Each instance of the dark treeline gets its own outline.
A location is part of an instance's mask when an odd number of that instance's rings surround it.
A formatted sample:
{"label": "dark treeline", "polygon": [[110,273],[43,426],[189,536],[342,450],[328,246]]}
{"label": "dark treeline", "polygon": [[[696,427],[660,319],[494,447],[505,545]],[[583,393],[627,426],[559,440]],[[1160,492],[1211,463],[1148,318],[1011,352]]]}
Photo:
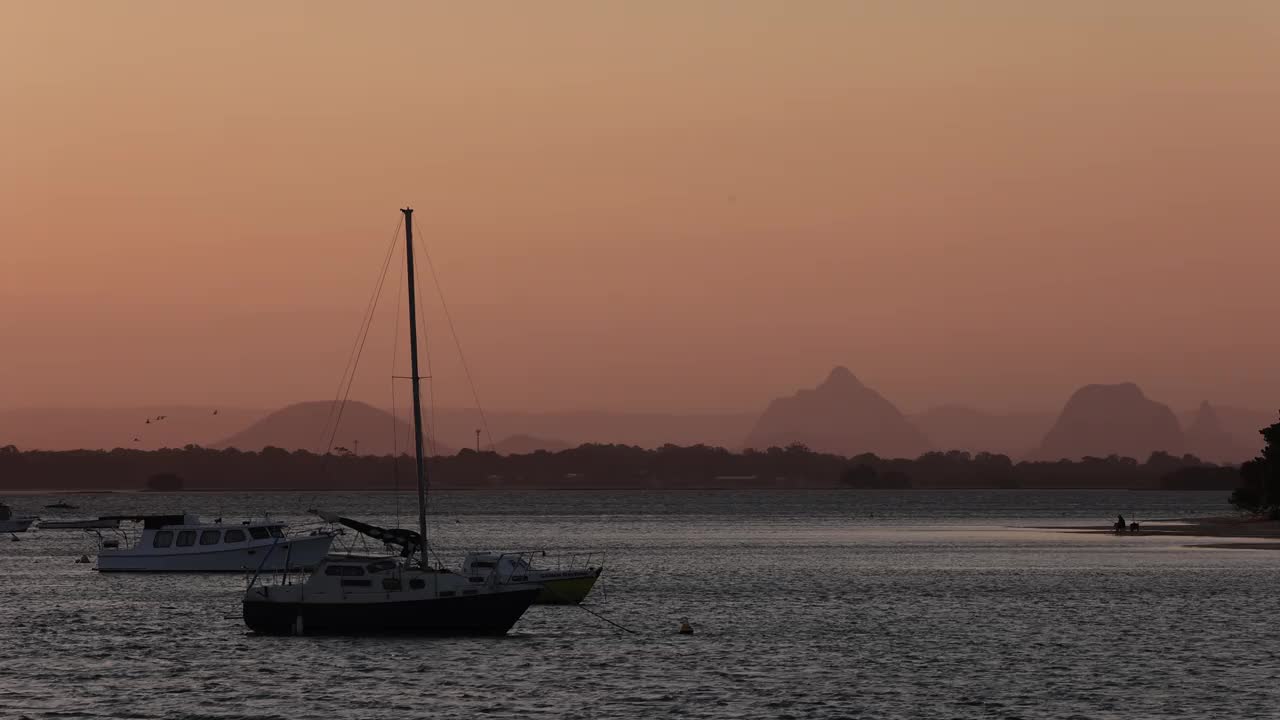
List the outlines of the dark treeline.
{"label": "dark treeline", "polygon": [[[1057,462],[1015,462],[1001,454],[956,452],[929,452],[915,459],[883,459],[870,454],[848,457],[814,452],[801,445],[738,453],[701,445],[686,447],[668,445],[652,450],[632,446],[588,444],[569,450],[506,456],[469,450],[431,459],[429,472],[433,486],[463,488],[506,487],[578,488],[783,487],[922,488],[1094,488],[1232,490],[1241,484],[1237,468],[1207,464],[1194,457],[1154,453],[1143,462],[1116,456]],[[21,451],[11,446],[0,448],[0,490],[343,490],[411,488],[415,478],[411,456],[356,456],[349,453],[324,455],[270,448],[257,452],[206,449],[197,446],[149,451],[118,449],[110,451]]]}
{"label": "dark treeline", "polygon": [[1273,520],[1280,520],[1280,423],[1275,423],[1261,430],[1265,445],[1260,455],[1242,465],[1240,471],[1242,481],[1230,498],[1231,504],[1243,511],[1266,516]]}

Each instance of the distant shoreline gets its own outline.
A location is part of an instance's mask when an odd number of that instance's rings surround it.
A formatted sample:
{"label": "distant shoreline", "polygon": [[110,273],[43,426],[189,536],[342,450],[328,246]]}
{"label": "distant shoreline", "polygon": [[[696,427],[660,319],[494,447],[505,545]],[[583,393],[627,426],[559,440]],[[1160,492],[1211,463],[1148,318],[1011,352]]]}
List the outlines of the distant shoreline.
{"label": "distant shoreline", "polygon": [[[665,446],[652,450],[631,446],[590,444],[560,451],[512,455],[467,450],[432,460],[426,477],[431,488],[458,490],[713,490],[846,488],[856,490],[945,489],[990,491],[1012,489],[1234,490],[1240,483],[1240,469],[1202,462],[1194,457],[1153,453],[1145,462],[1117,456],[1048,462],[1014,461],[1007,456],[956,451],[926,453],[916,458],[881,458],[869,453],[849,457],[813,451],[800,444],[737,453],[707,446]],[[317,492],[323,490],[374,492],[411,487],[418,473],[413,457],[313,453],[268,447],[257,453],[189,447],[181,449],[49,452],[0,447],[0,492],[16,490],[88,490],[145,489],[153,491],[201,490]]]}
{"label": "distant shoreline", "polygon": [[[923,492],[928,493],[1018,492],[1053,493],[1094,492],[1126,492],[1145,493],[1160,492],[1225,494],[1226,490],[1210,489],[1114,488],[1102,487],[1046,487],[1042,488],[958,487],[857,488],[825,484],[807,485],[710,485],[704,486],[682,485],[659,486],[621,485],[563,486],[513,485],[508,486],[454,485],[433,485],[431,491],[460,492],[498,492],[521,491],[552,492],[579,492],[646,491],[672,493],[716,491],[837,491],[853,493],[868,492],[890,494]],[[232,494],[341,494],[345,493],[414,494],[414,488],[407,485],[399,489],[386,487],[310,488],[185,488],[180,490],[160,491],[138,488],[93,489],[4,488],[0,493],[15,496],[68,496],[110,494],[131,495]],[[1040,529],[1111,532],[1109,528],[1102,530],[1093,527],[1077,526],[1068,528],[1058,527]],[[1181,522],[1176,520],[1162,520],[1153,522]]]}
{"label": "distant shoreline", "polygon": [[[1193,518],[1148,521],[1140,523],[1140,529],[1136,536],[1127,532],[1115,533],[1111,525],[1039,527],[1035,529],[1051,529],[1067,533],[1104,534],[1120,537],[1165,536],[1196,538],[1209,538],[1261,540],[1280,540],[1280,521],[1248,517],[1217,516]],[[1193,544],[1191,547],[1228,549],[1255,549],[1280,550],[1280,543],[1241,542],[1229,543]]]}

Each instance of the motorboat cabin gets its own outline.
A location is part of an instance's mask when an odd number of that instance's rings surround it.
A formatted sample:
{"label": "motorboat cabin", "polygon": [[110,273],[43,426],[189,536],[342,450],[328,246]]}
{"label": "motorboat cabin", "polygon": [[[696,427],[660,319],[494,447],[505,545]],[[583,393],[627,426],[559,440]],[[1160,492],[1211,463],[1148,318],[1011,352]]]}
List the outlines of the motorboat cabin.
{"label": "motorboat cabin", "polygon": [[530,556],[541,558],[542,563],[548,562],[546,553],[518,553],[472,552],[465,556],[462,568],[463,574],[468,575],[496,572],[502,580],[512,582],[532,582],[542,586],[542,591],[534,600],[535,604],[580,604],[590,592],[602,572],[603,556],[596,560],[596,554],[553,558],[550,563],[555,567],[535,567]]}
{"label": "motorboat cabin", "polygon": [[[141,523],[141,530],[133,538],[123,531],[117,536],[101,536],[97,569],[103,572],[252,572],[307,568],[317,565],[328,553],[334,533],[319,531],[309,535],[289,535],[285,523],[268,519],[246,521],[240,524],[206,523],[194,514],[175,515],[121,516],[101,518],[99,520],[130,520]],[[123,548],[119,538],[126,540]]]}

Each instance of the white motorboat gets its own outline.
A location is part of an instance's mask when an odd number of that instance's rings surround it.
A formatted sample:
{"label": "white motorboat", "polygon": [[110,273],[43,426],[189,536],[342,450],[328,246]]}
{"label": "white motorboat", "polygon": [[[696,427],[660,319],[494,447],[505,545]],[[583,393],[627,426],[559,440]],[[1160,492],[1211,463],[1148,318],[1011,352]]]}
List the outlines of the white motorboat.
{"label": "white motorboat", "polygon": [[178,515],[114,516],[99,518],[99,521],[134,521],[142,524],[141,531],[132,538],[121,532],[129,546],[124,548],[114,536],[103,536],[100,541],[97,569],[102,572],[244,572],[277,571],[315,567],[327,555],[334,533],[321,530],[309,535],[288,535],[286,524],[269,519],[253,520],[239,524],[207,523],[192,514]]}
{"label": "white motorboat", "polygon": [[0,533],[15,533],[24,532],[39,518],[32,516],[23,516],[15,515],[10,507],[0,502]]}

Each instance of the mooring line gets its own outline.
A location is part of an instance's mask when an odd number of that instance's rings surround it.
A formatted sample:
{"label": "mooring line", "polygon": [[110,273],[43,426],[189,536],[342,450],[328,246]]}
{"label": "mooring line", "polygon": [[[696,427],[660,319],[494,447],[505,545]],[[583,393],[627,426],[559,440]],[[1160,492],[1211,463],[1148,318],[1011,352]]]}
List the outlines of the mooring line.
{"label": "mooring line", "polygon": [[611,620],[583,605],[578,604],[577,607],[610,624],[630,634],[638,634],[637,631],[631,629]]}
{"label": "mooring line", "polygon": [[591,614],[596,617],[630,634],[639,634],[638,632],[609,619],[601,614],[580,603],[575,603],[569,598],[544,585],[542,591],[547,592],[563,601]]}

